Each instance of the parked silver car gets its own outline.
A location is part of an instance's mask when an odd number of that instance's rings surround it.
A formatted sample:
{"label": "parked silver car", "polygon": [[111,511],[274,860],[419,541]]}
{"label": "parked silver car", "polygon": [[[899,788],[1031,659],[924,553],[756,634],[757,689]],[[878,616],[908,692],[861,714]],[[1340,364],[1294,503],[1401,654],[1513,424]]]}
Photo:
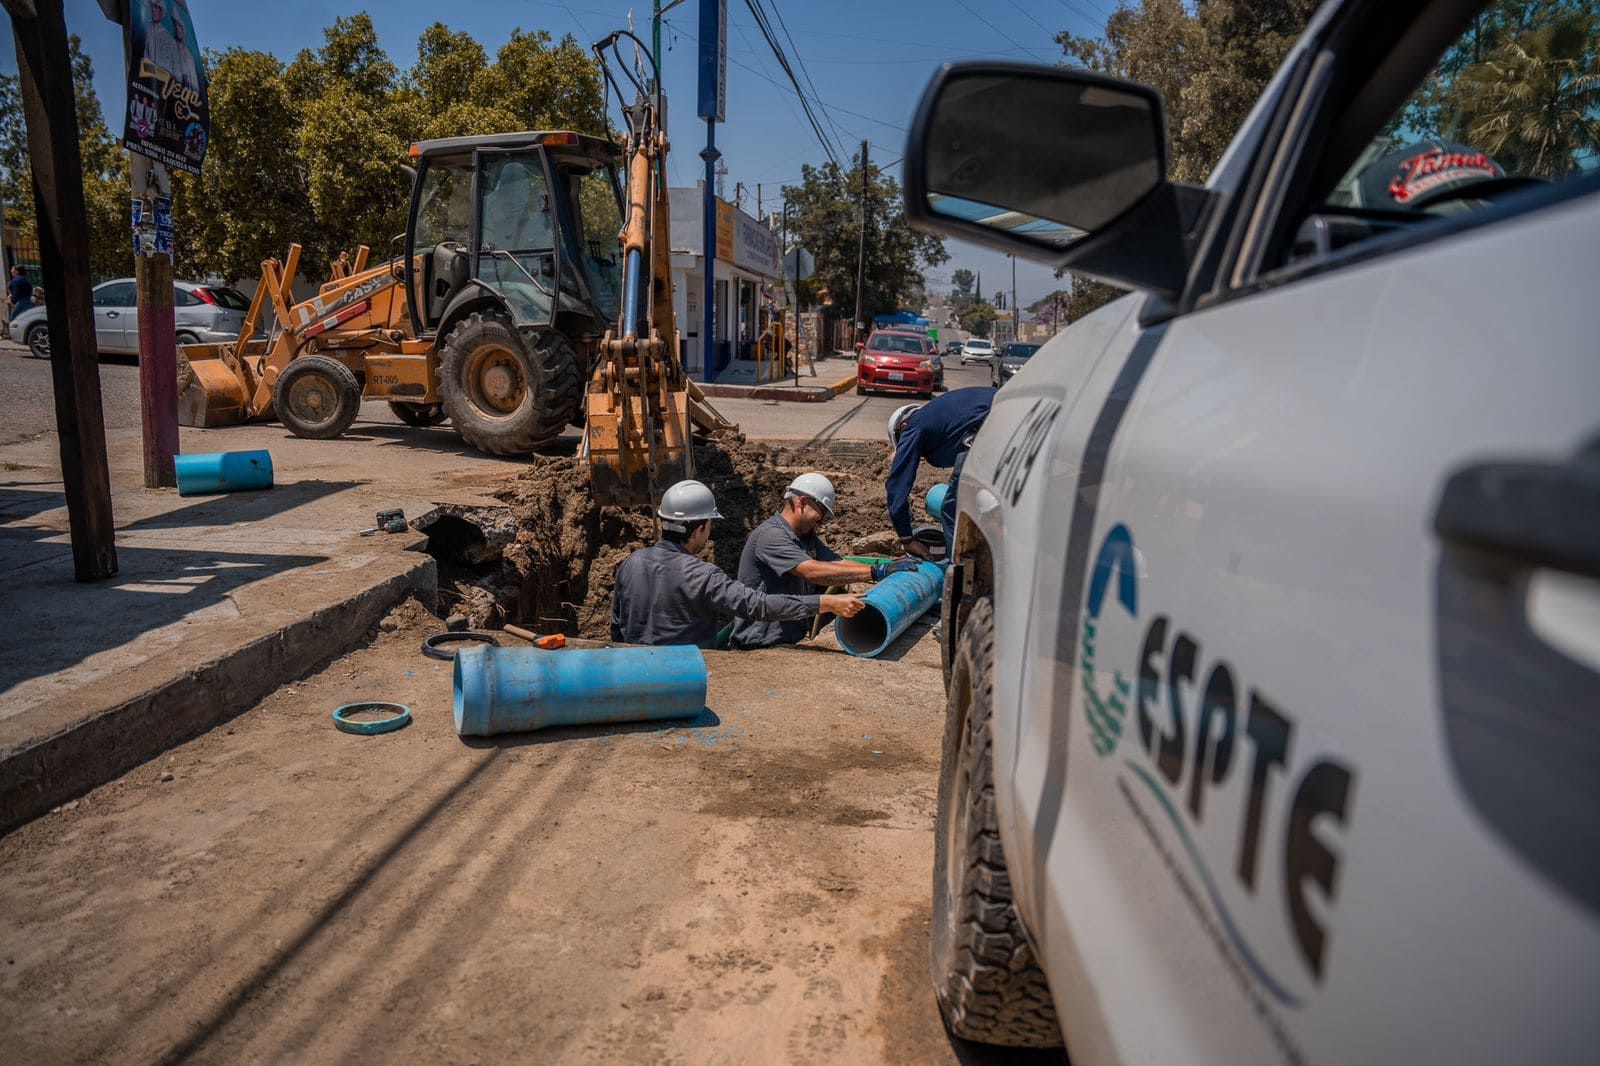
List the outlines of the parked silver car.
{"label": "parked silver car", "polygon": [[[248,300],[232,288],[177,280],[174,284],[174,307],[177,344],[218,343],[236,339],[249,306]],[[126,278],[105,281],[91,290],[98,352],[110,354],[138,354],[139,345],[138,324],[134,279]],[[36,306],[17,316],[10,324],[11,337],[24,343],[34,357],[50,358],[50,342],[45,306]]]}

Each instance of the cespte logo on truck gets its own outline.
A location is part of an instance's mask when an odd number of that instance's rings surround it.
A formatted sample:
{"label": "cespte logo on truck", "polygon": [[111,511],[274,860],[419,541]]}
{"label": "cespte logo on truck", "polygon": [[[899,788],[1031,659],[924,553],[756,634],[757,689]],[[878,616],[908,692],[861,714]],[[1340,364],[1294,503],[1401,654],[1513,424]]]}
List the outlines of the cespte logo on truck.
{"label": "cespte logo on truck", "polygon": [[[1279,1004],[1296,1009],[1304,999],[1294,988],[1320,984],[1326,971],[1342,861],[1338,843],[1350,829],[1356,771],[1336,759],[1322,757],[1286,779],[1296,732],[1295,717],[1276,700],[1249,685],[1229,661],[1209,655],[1200,638],[1163,613],[1140,619],[1138,571],[1132,531],[1120,522],[1106,533],[1092,568],[1082,628],[1080,670],[1083,712],[1093,750],[1109,762],[1121,751],[1118,785],[1227,961]],[[1283,919],[1304,973],[1290,976],[1271,972],[1241,932],[1218,885],[1221,878],[1232,878],[1258,906],[1280,894],[1258,891],[1270,877],[1281,877]],[[1103,691],[1097,680],[1097,648],[1107,628],[1131,621],[1142,626],[1137,662],[1116,664]],[[1231,855],[1207,854],[1195,830],[1214,819],[1234,819],[1238,826]],[[1270,826],[1283,826],[1281,869],[1263,869],[1263,839]],[[1220,804],[1215,793],[1234,775],[1243,775],[1242,804]],[[1164,822],[1181,843],[1181,855],[1172,855],[1159,828]],[[1188,876],[1200,879],[1204,900],[1187,881]],[[1308,901],[1314,892],[1322,897],[1314,910]]]}

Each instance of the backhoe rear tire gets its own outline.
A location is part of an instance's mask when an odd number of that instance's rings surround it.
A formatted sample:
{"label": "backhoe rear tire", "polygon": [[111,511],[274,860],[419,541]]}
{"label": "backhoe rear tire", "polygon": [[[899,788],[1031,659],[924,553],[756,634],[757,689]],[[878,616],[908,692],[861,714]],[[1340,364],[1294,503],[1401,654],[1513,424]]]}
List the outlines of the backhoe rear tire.
{"label": "backhoe rear tire", "polygon": [[939,1006],[952,1033],[967,1040],[1013,1047],[1059,1047],[1063,1041],[1047,981],[1026,938],[1013,903],[1012,886],[995,814],[991,715],[994,675],[994,617],[990,599],[978,598],[961,628],[949,682],[936,826],[931,933],[931,973]]}
{"label": "backhoe rear tire", "polygon": [[454,328],[440,347],[439,393],[445,409],[461,438],[479,450],[498,455],[524,454],[560,435],[577,413],[582,396],[582,382],[575,353],[566,338],[552,330],[532,338],[524,336],[502,318],[474,313]]}
{"label": "backhoe rear tire", "polygon": [[350,427],[359,412],[362,390],[353,372],[333,358],[322,355],[304,355],[292,359],[279,375],[273,387],[273,405],[279,420],[297,436],[310,439],[331,439],[339,437]]}

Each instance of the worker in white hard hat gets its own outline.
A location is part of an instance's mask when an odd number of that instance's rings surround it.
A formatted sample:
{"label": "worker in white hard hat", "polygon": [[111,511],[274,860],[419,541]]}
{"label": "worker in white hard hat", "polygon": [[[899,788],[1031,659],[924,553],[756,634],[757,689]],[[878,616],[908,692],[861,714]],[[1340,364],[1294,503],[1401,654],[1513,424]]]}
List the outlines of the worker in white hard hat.
{"label": "worker in white hard hat", "polygon": [[910,498],[920,463],[926,460],[932,467],[952,470],[940,517],[947,545],[953,541],[960,472],[972,442],[988,414],[996,390],[989,387],[971,387],[950,391],[925,404],[905,404],[892,413],[888,426],[888,439],[895,452],[886,484],[887,503],[890,519],[907,552],[925,558],[929,550],[912,537]]}
{"label": "worker in white hard hat", "polygon": [[[817,532],[836,515],[837,497],[830,479],[819,473],[804,473],[795,478],[786,489],[780,511],[750,533],[741,555],[738,579],[749,587],[767,594],[800,595],[853,582],[881,580],[889,574],[915,568],[918,561],[909,558],[873,564],[844,560],[825,543]],[[808,637],[809,625],[804,621],[742,619],[735,623],[731,639],[732,647],[749,649],[796,643]]]}
{"label": "worker in white hard hat", "polygon": [[658,512],[662,538],[653,545],[636,551],[618,568],[613,596],[611,636],[614,641],[652,646],[694,645],[707,650],[715,647],[718,630],[729,618],[804,622],[823,612],[853,617],[865,604],[853,595],[795,595],[762,593],[728,577],[720,568],[697,557],[709,539],[712,519],[720,518],[711,489],[698,481],[686,479],[665,491]]}

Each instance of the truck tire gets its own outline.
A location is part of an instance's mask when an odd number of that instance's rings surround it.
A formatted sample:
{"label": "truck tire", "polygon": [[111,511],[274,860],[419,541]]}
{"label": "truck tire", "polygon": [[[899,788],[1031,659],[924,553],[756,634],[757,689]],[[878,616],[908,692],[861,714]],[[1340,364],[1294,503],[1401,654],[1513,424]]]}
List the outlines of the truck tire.
{"label": "truck tire", "polygon": [[440,349],[439,394],[459,436],[479,450],[498,455],[524,454],[560,435],[577,412],[583,391],[576,356],[566,337],[549,330],[530,341],[502,318],[473,313],[450,332]]}
{"label": "truck tire", "polygon": [[399,420],[409,426],[421,428],[435,426],[445,421],[447,416],[444,411],[442,404],[416,404],[389,400],[389,407]]}
{"label": "truck tire", "polygon": [[1062,1046],[1061,1033],[1046,979],[1025,937],[1012,900],[1011,885],[996,820],[993,778],[991,714],[994,658],[993,610],[989,598],[976,600],[961,630],[949,683],[936,828],[931,933],[932,977],[939,1005],[951,1032],[962,1038],[994,1045],[1041,1048]]}
{"label": "truck tire", "polygon": [[310,439],[333,439],[343,434],[355,420],[361,403],[361,387],[353,372],[333,358],[322,355],[304,355],[292,359],[279,375],[273,386],[273,405],[278,419],[297,436]]}

